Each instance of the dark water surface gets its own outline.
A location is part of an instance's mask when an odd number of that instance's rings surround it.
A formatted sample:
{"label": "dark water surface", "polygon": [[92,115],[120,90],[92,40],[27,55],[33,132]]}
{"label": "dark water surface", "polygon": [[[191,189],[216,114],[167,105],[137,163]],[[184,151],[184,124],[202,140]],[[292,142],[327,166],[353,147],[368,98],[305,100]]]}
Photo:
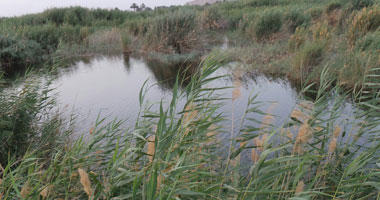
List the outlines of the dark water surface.
{"label": "dark water surface", "polygon": [[[58,102],[60,109],[68,115],[74,114],[77,118],[76,128],[80,134],[87,134],[95,122],[98,117],[106,117],[110,121],[116,118],[125,121],[124,126],[129,127],[133,126],[138,115],[139,109],[139,92],[145,81],[148,80],[148,85],[152,86],[145,97],[151,102],[169,101],[171,96],[171,87],[173,86],[179,67],[175,65],[162,64],[152,61],[147,61],[142,58],[138,58],[119,55],[117,56],[107,56],[94,58],[87,61],[80,61],[76,63],[71,67],[60,70],[58,77],[53,83],[53,87],[57,88],[58,96]],[[273,79],[260,75],[253,76],[245,76],[242,82],[241,95],[232,105],[231,100],[227,101],[225,106],[219,111],[229,118],[233,109],[234,111],[234,121],[239,122],[241,114],[243,115],[247,105],[248,99],[251,94],[258,94],[257,101],[267,102],[263,109],[264,111],[271,106],[271,113],[277,116],[275,124],[280,125],[287,118],[294,107],[297,99],[296,91],[287,81],[279,79]],[[224,87],[233,85],[233,78],[227,77],[218,80],[211,83],[210,87]],[[219,75],[231,75],[236,63],[232,63],[219,69],[214,76]],[[222,91],[223,97],[231,98],[232,94],[232,89],[227,89]],[[184,100],[178,103],[183,106]]]}

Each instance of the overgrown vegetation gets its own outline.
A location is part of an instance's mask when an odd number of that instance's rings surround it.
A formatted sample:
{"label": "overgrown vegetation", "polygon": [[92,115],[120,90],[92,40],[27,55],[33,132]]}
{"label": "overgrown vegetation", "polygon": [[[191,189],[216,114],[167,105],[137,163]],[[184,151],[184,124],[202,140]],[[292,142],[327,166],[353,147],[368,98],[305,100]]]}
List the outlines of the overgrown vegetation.
{"label": "overgrown vegetation", "polygon": [[[169,84],[174,85],[171,102],[158,104],[159,111],[152,110],[152,105],[144,97],[146,84],[139,96],[141,109],[135,126],[125,131],[118,120],[106,125],[101,118],[89,131],[89,139],[80,138],[70,143],[66,136],[74,132],[54,110],[54,96],[46,83],[42,83],[32,78],[41,74],[27,76],[22,84],[12,88],[1,76],[0,83],[0,199],[240,199],[380,199],[379,157],[380,97],[380,2],[376,0],[339,0],[335,1],[287,0],[241,0],[202,6],[181,6],[136,12],[75,7],[47,10],[43,13],[0,19],[0,72],[7,75],[32,66],[49,66],[59,58],[67,58],[111,51],[143,54],[153,62],[157,59],[169,61],[167,67],[178,67],[172,63],[192,62],[209,53],[221,56],[205,60],[191,80],[169,80]],[[305,89],[300,92],[300,101],[282,126],[274,125],[275,116],[261,108],[267,102],[257,102],[255,95],[249,98],[245,113],[236,125],[236,119],[219,112],[219,108],[230,102],[217,95],[216,91],[230,91],[225,88],[208,88],[206,84],[222,77],[213,77],[219,63],[238,61],[246,67],[233,74],[232,105],[240,96],[240,74],[247,70],[287,77]],[[346,113],[344,102],[349,99],[356,103],[352,113]],[[228,40],[226,49],[219,49],[225,36]],[[261,116],[263,120],[248,118],[249,114]],[[179,99],[186,99],[186,105],[178,106]],[[219,141],[226,135],[230,136],[227,142]]]}
{"label": "overgrown vegetation", "polygon": [[[299,68],[300,63],[293,60],[302,60],[301,53],[304,44],[318,43],[325,40],[327,44],[321,49],[323,56],[315,60],[321,60],[313,68],[320,72],[323,67],[330,63],[334,68],[331,73],[339,74],[343,67],[343,56],[351,54],[364,54],[374,57],[378,56],[376,51],[363,51],[368,48],[376,49],[376,33],[379,29],[379,2],[371,0],[358,0],[316,1],[302,0],[298,1],[280,0],[263,1],[259,0],[241,0],[243,1],[224,2],[206,6],[187,6],[160,8],[138,12],[122,11],[117,9],[107,10],[76,7],[60,9],[50,9],[40,14],[28,15],[20,17],[2,19],[0,32],[2,43],[16,42],[24,48],[17,48],[12,44],[10,48],[2,48],[1,59],[1,69],[8,74],[20,68],[30,67],[42,62],[51,61],[52,54],[59,54],[63,57],[82,56],[102,52],[124,52],[141,54],[162,53],[172,56],[176,54],[203,55],[207,54],[216,46],[220,46],[223,41],[223,37],[227,34],[229,41],[229,48],[241,53],[232,53],[226,56],[231,60],[244,61],[248,70],[257,69],[262,72],[272,74],[277,72],[279,76],[286,76],[298,82],[302,82],[305,77],[299,73],[293,73],[292,69]],[[312,81],[319,81],[318,73],[315,73]],[[363,76],[356,75],[355,80],[362,80]],[[347,87],[355,85],[352,81]],[[376,68],[379,63],[373,63]],[[287,42],[290,48],[285,47]]]}
{"label": "overgrown vegetation", "polygon": [[[184,89],[180,90],[181,79],[177,79],[173,90],[171,102],[165,107],[161,102],[159,111],[152,110],[144,95],[147,91],[145,86],[140,94],[141,112],[134,128],[127,131],[121,128],[121,121],[103,125],[101,118],[89,132],[90,136],[88,140],[80,139],[69,145],[56,146],[51,156],[43,156],[39,147],[31,148],[16,164],[9,162],[0,169],[1,178],[0,195],[5,199],[23,198],[28,199],[54,199],[59,198],[82,199],[174,199],[250,199],[254,198],[284,199],[335,198],[352,199],[362,198],[377,199],[380,177],[379,177],[376,163],[380,161],[379,152],[379,92],[369,94],[361,90],[355,93],[359,101],[358,108],[347,117],[342,104],[348,96],[340,94],[339,86],[333,87],[334,81],[326,67],[321,74],[321,83],[317,90],[313,99],[304,99],[294,108],[287,122],[279,127],[272,124],[275,118],[269,111],[260,110],[265,102],[258,102],[254,96],[249,98],[246,111],[239,124],[232,124],[228,145],[217,139],[231,129],[229,123],[236,120],[217,112],[226,102],[213,92],[224,88],[203,88],[204,84],[216,80],[212,75],[219,67],[210,60],[204,62],[201,70]],[[234,87],[231,94],[233,103],[239,98],[240,82],[239,73],[234,73]],[[253,113],[262,116],[262,122],[245,116]],[[182,97],[188,101],[183,108],[177,104]],[[376,83],[369,80],[364,85]],[[361,102],[360,98],[367,98],[366,102]]]}

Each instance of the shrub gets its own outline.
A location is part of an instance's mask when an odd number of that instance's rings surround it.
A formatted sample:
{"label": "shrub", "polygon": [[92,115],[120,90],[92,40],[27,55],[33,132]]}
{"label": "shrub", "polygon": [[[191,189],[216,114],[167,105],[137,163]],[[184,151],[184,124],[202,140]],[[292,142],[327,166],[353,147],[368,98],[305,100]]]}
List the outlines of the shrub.
{"label": "shrub", "polygon": [[324,21],[325,22],[318,22],[311,27],[311,28],[313,35],[313,39],[316,40],[326,40],[330,38],[330,33],[328,23]]}
{"label": "shrub", "polygon": [[[374,75],[380,75],[374,71],[370,72],[370,69],[375,68],[380,68],[380,64],[378,59],[380,58],[377,54],[363,54],[361,51],[348,51],[346,55],[344,56],[344,60],[342,64],[343,68],[339,69],[338,77],[340,84],[350,88],[357,86],[361,87],[365,78],[365,76],[369,74]],[[379,80],[378,78],[375,79]]]}
{"label": "shrub", "polygon": [[374,3],[374,1],[372,0],[351,0],[351,5],[352,9],[356,10],[360,10],[366,7],[369,7],[373,5]]}
{"label": "shrub", "polygon": [[337,1],[332,1],[334,2],[329,3],[326,8],[326,13],[328,13],[328,14],[335,10],[340,9],[342,6],[341,2]]}
{"label": "shrub", "polygon": [[319,65],[323,59],[323,55],[325,46],[325,42],[319,41],[314,41],[312,42],[307,43],[300,49],[299,49],[294,58],[294,61],[293,68],[291,76],[298,77],[302,79],[300,80],[304,80],[309,74],[313,72],[315,66]]}
{"label": "shrub", "polygon": [[40,44],[43,49],[49,53],[51,53],[55,51],[59,43],[59,41],[62,35],[61,29],[52,24],[44,24],[46,25],[36,26],[27,26],[22,29],[22,37],[23,37],[29,40],[32,40]]}
{"label": "shrub", "polygon": [[91,25],[92,23],[92,19],[88,9],[87,8],[77,7],[74,7],[66,9],[64,19],[65,22],[69,24],[74,26],[77,25],[83,25],[81,26],[87,25]]}
{"label": "shrub", "polygon": [[154,18],[148,20],[145,25],[147,29],[145,34],[142,35],[145,42],[145,49],[152,49],[160,52],[179,53],[184,53],[190,51],[200,44],[199,37],[197,33],[199,29],[198,26],[195,13],[189,10],[180,11],[182,10],[176,12],[154,17]]}
{"label": "shrub", "polygon": [[296,51],[301,47],[302,47],[305,42],[307,41],[308,37],[308,30],[306,28],[302,27],[297,27],[294,34],[290,37],[289,42],[289,47],[290,51]]}
{"label": "shrub", "polygon": [[308,10],[309,13],[312,19],[313,20],[317,20],[321,17],[323,13],[323,9],[321,8],[312,8]]}
{"label": "shrub", "polygon": [[355,45],[355,47],[359,50],[364,51],[368,50],[369,51],[375,51],[375,52],[380,50],[380,31],[375,31],[377,32],[370,33],[366,35],[362,38],[357,41]]}
{"label": "shrub", "polygon": [[19,67],[20,68],[24,68],[27,64],[31,64],[39,62],[42,58],[44,52],[40,45],[34,41],[28,40],[22,40],[14,38],[7,36],[0,35],[0,69],[7,74],[10,74],[17,71]]}
{"label": "shrub", "polygon": [[276,33],[281,29],[282,23],[281,13],[280,12],[272,11],[268,11],[264,13],[264,14],[260,16],[258,20],[254,25],[254,30],[255,36],[259,39],[268,38],[275,33]]}
{"label": "shrub", "polygon": [[374,7],[367,9],[365,8],[356,14],[353,19],[348,31],[348,38],[351,45],[354,46],[355,43],[357,39],[365,35],[369,32],[378,30],[380,26],[380,7],[378,6],[374,6]]}
{"label": "shrub", "polygon": [[46,94],[51,90],[44,86],[40,82],[28,77],[19,89],[20,90],[10,89],[0,94],[0,164],[5,167],[9,161],[18,160],[24,156],[29,147],[33,147],[32,149],[46,150],[52,154],[57,145],[58,140],[55,136],[57,132],[60,132],[59,124],[62,122],[56,117],[47,117],[52,115],[52,113],[48,114],[49,110],[53,104],[54,101],[52,97]]}
{"label": "shrub", "polygon": [[62,25],[64,23],[65,11],[67,10],[63,9],[53,8],[54,9],[49,9],[44,12],[44,14],[49,21],[56,24],[57,25]]}
{"label": "shrub", "polygon": [[274,6],[279,4],[279,1],[277,0],[250,0],[245,3],[245,6],[255,7],[268,6]]}
{"label": "shrub", "polygon": [[306,14],[300,10],[292,10],[285,16],[286,22],[287,20],[289,30],[290,30],[293,34],[297,27],[302,26],[308,26],[311,20],[309,15]]}
{"label": "shrub", "polygon": [[203,28],[210,29],[217,29],[221,27],[220,23],[221,21],[222,16],[220,12],[218,7],[209,7],[205,9],[201,14],[200,20]]}

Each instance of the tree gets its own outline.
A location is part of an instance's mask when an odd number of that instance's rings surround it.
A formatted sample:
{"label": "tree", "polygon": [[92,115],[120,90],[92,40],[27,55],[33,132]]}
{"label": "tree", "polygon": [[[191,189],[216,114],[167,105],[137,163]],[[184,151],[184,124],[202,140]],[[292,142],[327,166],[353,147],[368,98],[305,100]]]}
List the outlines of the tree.
{"label": "tree", "polygon": [[135,10],[139,8],[137,4],[135,3],[133,3],[130,8],[134,9],[134,11],[137,11]]}
{"label": "tree", "polygon": [[140,6],[140,10],[143,11],[144,11],[146,7],[144,3],[143,2]]}

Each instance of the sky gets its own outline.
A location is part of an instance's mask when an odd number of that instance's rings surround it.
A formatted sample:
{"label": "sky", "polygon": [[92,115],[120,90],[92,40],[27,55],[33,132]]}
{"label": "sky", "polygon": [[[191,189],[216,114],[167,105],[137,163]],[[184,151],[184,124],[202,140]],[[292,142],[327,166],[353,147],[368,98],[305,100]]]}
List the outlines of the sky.
{"label": "sky", "polygon": [[59,7],[77,6],[81,6],[91,8],[114,8],[116,7],[122,10],[130,9],[131,4],[136,2],[139,6],[143,3],[147,6],[153,8],[158,6],[182,5],[191,0],[0,0],[0,17],[4,17],[17,16],[26,14],[42,12],[44,10],[48,8]]}

